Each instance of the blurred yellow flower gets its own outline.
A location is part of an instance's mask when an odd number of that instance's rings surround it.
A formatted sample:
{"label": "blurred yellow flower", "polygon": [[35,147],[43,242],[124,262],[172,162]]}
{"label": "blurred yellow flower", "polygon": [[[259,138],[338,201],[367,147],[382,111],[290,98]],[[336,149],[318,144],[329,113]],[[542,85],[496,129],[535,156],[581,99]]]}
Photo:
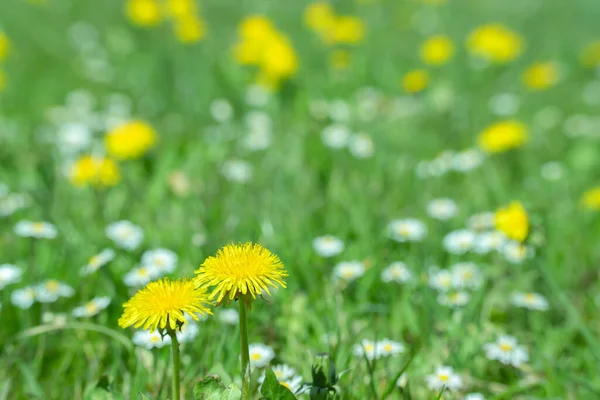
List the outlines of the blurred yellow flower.
{"label": "blurred yellow flower", "polygon": [[583,50],[580,56],[581,63],[588,68],[595,68],[600,67],[600,38],[588,44]]}
{"label": "blurred yellow flower", "polygon": [[497,153],[520,147],[526,142],[528,134],[526,125],[518,121],[512,120],[506,120],[490,125],[479,134],[478,139],[479,147],[485,151],[491,153]]}
{"label": "blurred yellow flower", "polygon": [[334,25],[336,16],[334,11],[329,3],[322,1],[318,1],[307,6],[304,12],[304,21],[307,26],[317,32],[322,33],[331,29]]}
{"label": "blurred yellow flower", "polygon": [[292,75],[296,72],[298,65],[298,58],[294,49],[288,39],[283,35],[278,33],[273,35],[265,44],[266,50],[263,55],[260,65],[264,73],[269,76],[276,79],[281,79],[286,78]]}
{"label": "blurred yellow flower", "polygon": [[194,17],[196,17],[199,9],[195,0],[166,0],[166,7],[165,14],[172,18],[179,19]]}
{"label": "blurred yellow flower", "polygon": [[274,34],[276,30],[271,21],[267,17],[259,15],[252,15],[244,18],[241,22],[238,29],[239,36],[244,40],[253,41],[257,41],[266,40]]}
{"label": "blurred yellow flower", "polygon": [[89,155],[87,155],[77,159],[71,167],[69,176],[70,180],[73,184],[78,186],[89,185],[101,187],[104,186],[113,186],[119,183],[121,179],[121,177],[118,166],[113,160],[106,158],[99,158]]}
{"label": "blurred yellow flower", "polygon": [[447,62],[454,54],[454,45],[449,37],[444,35],[436,35],[429,38],[421,45],[420,52],[420,57],[426,64],[437,65],[441,65]]}
{"label": "blurred yellow flower", "polygon": [[332,52],[329,57],[329,63],[330,67],[336,70],[342,70],[348,68],[351,60],[351,53],[347,50],[341,49],[337,49]]}
{"label": "blurred yellow flower", "polygon": [[0,61],[3,61],[8,55],[10,48],[10,42],[8,38],[5,33],[1,32],[0,33]]}
{"label": "blurred yellow flower", "polygon": [[555,85],[558,81],[560,76],[559,66],[553,62],[540,62],[532,65],[526,69],[522,76],[523,84],[529,89],[538,91],[543,90]]}
{"label": "blurred yellow flower", "polygon": [[147,122],[136,120],[118,126],[105,135],[105,146],[108,153],[115,158],[120,160],[137,158],[142,156],[155,145],[157,136],[153,128]]}
{"label": "blurred yellow flower", "polygon": [[504,63],[512,61],[522,53],[524,44],[521,36],[517,33],[509,29],[503,24],[491,24],[483,25],[477,28],[468,36],[467,43],[468,50],[473,54],[495,63]]}
{"label": "blurred yellow flower", "polygon": [[529,232],[529,220],[526,212],[521,203],[516,201],[509,204],[509,205],[496,211],[495,216],[495,223],[496,229],[504,233],[508,238],[522,242],[526,239]]}
{"label": "blurred yellow flower", "polygon": [[597,186],[590,189],[583,194],[582,199],[582,205],[586,208],[593,210],[600,210],[600,186]]}
{"label": "blurred yellow flower", "polygon": [[419,92],[423,90],[429,85],[430,79],[428,72],[424,70],[420,69],[416,69],[408,72],[402,77],[401,84],[404,90],[409,93],[415,93]]}
{"label": "blurred yellow flower", "polygon": [[192,16],[180,17],[175,20],[174,31],[176,36],[178,40],[184,43],[192,43],[197,42],[203,39],[205,35],[205,23],[201,18],[191,15]]}
{"label": "blurred yellow flower", "polygon": [[159,24],[162,19],[161,11],[159,3],[155,0],[127,0],[126,8],[127,14],[131,22],[137,25],[144,26],[153,26]]}
{"label": "blurred yellow flower", "polygon": [[339,16],[334,20],[333,35],[333,39],[336,43],[349,44],[357,44],[363,39],[365,31],[364,23],[360,18],[352,16]]}

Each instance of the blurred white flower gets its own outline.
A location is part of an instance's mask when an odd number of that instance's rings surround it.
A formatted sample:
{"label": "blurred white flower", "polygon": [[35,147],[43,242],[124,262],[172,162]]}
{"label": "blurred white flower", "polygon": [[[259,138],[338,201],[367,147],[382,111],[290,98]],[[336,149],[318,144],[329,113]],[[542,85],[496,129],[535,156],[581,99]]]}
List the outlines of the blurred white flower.
{"label": "blurred white flower", "polygon": [[396,382],[396,386],[402,388],[406,387],[406,386],[408,383],[408,378],[406,374],[407,373],[402,373]]}
{"label": "blurred white flower", "polygon": [[39,284],[34,287],[35,293],[35,297],[38,302],[45,303],[52,303],[56,301],[61,297],[71,297],[75,294],[75,290],[70,286],[56,280],[48,280]]}
{"label": "blurred white flower", "polygon": [[452,218],[456,216],[458,212],[458,207],[455,201],[451,199],[447,198],[432,199],[427,205],[427,213],[432,217],[436,219],[443,220],[447,220]]}
{"label": "blurred white flower", "polygon": [[460,389],[463,385],[461,376],[455,373],[452,367],[446,366],[438,366],[433,374],[426,376],[427,387],[431,390],[439,392],[442,388],[444,388],[450,391],[454,391]]}
{"label": "blurred white flower", "polygon": [[492,343],[488,343],[484,345],[484,348],[487,358],[491,360],[497,360],[504,364],[511,365],[517,367],[527,362],[529,358],[527,349],[524,346],[518,345],[516,338],[506,335],[502,335],[497,338],[496,342]]}
{"label": "blurred white flower", "polygon": [[246,183],[251,179],[253,174],[253,170],[252,165],[247,162],[239,160],[230,160],[225,162],[222,166],[221,171],[225,178],[232,182],[241,183]]}
{"label": "blurred white flower", "polygon": [[547,299],[543,296],[537,293],[529,292],[524,293],[522,292],[513,292],[511,295],[511,302],[514,306],[531,310],[545,311],[549,309],[549,305]]}
{"label": "blurred white flower", "polygon": [[271,96],[270,92],[261,85],[251,85],[247,87],[246,92],[245,99],[247,104],[254,107],[262,107],[266,105],[269,101]]}
{"label": "blurred white flower", "polygon": [[171,338],[166,334],[163,338],[157,330],[152,333],[145,331],[136,331],[133,336],[132,340],[135,345],[149,349],[156,348],[160,348],[171,343]]}
{"label": "blurred white flower", "polygon": [[92,141],[92,134],[90,129],[87,125],[80,123],[65,123],[60,126],[57,135],[57,146],[60,151],[65,154],[74,154],[80,152],[89,148]]}
{"label": "blurred white flower", "polygon": [[351,110],[347,102],[343,100],[339,99],[334,99],[329,105],[329,116],[332,121],[339,122],[345,122],[349,120],[351,114]]}
{"label": "blurred white flower", "polygon": [[325,235],[314,239],[312,244],[315,251],[319,255],[323,257],[331,257],[340,254],[344,249],[344,242],[340,239],[334,236],[330,235]]}
{"label": "blurred white flower", "polygon": [[324,145],[332,149],[339,149],[347,146],[350,136],[350,131],[347,126],[342,124],[336,123],[327,126],[323,130],[321,134],[321,139]]}
{"label": "blurred white flower", "polygon": [[261,368],[266,366],[275,356],[274,350],[270,346],[258,343],[254,343],[249,345],[249,350],[250,366],[254,368]]}
{"label": "blurred white flower", "polygon": [[359,134],[352,135],[349,141],[348,147],[350,152],[354,157],[362,159],[371,157],[374,153],[374,145],[373,141],[369,135],[362,133],[357,133]]}
{"label": "blurred white flower", "polygon": [[137,249],[143,240],[144,234],[142,228],[127,220],[121,220],[107,226],[105,230],[106,236],[111,240],[119,247],[131,251]]}
{"label": "blurred white flower", "polygon": [[115,258],[115,254],[114,250],[108,248],[103,250],[99,253],[90,258],[88,262],[81,270],[81,275],[88,275],[93,273],[111,261]]}
{"label": "blurred white flower", "polygon": [[324,120],[328,117],[329,109],[329,105],[327,101],[323,99],[318,99],[314,100],[311,100],[309,104],[309,112],[312,118],[320,121]]}
{"label": "blurred white flower", "polygon": [[470,393],[464,396],[463,400],[485,400],[485,398],[483,394],[479,393]]}
{"label": "blurred white flower", "polygon": [[563,177],[564,171],[563,165],[559,162],[556,161],[552,162],[548,162],[542,165],[540,169],[540,173],[543,178],[548,181],[558,181]]}
{"label": "blurred white flower", "polygon": [[0,290],[1,290],[8,285],[19,282],[21,279],[23,273],[20,268],[12,264],[2,264],[0,267]]}
{"label": "blurred white flower", "polygon": [[353,349],[353,354],[356,356],[361,358],[366,356],[366,358],[370,361],[380,358],[382,356],[381,349],[376,345],[378,344],[368,339],[364,339],[358,344],[354,344]]}
{"label": "blurred white flower", "polygon": [[12,304],[19,308],[24,309],[29,309],[35,300],[35,290],[31,287],[25,287],[25,288],[14,290],[11,294],[11,300]]}
{"label": "blurred white flower", "polygon": [[182,343],[192,342],[195,339],[199,332],[199,327],[196,322],[192,321],[185,324],[181,327],[181,330],[176,333],[178,341]]}
{"label": "blurred white flower", "polygon": [[377,350],[377,354],[384,357],[389,356],[395,356],[404,352],[406,347],[401,343],[393,341],[386,338],[376,343]]}
{"label": "blurred white flower", "polygon": [[467,222],[467,227],[472,230],[481,231],[495,228],[495,214],[492,212],[483,212],[474,215],[469,218]]}
{"label": "blurred white flower", "polygon": [[359,261],[348,261],[338,263],[334,268],[334,276],[339,279],[345,282],[351,282],[355,280],[364,275],[365,269],[364,265]]}
{"label": "blurred white flower", "polygon": [[138,287],[143,286],[147,284],[160,276],[160,273],[155,266],[140,266],[142,267],[135,268],[124,275],[123,280],[126,285],[130,287]]}
{"label": "blurred white flower", "polygon": [[505,243],[507,239],[505,235],[500,231],[489,231],[487,232],[483,232],[476,234],[473,251],[479,254],[486,254],[492,251],[497,251],[501,250]]}
{"label": "blurred white flower", "polygon": [[553,106],[548,106],[543,108],[534,114],[533,119],[533,124],[537,129],[547,130],[555,128],[560,122],[563,117],[563,114],[560,108]]}
{"label": "blurred white flower", "polygon": [[469,149],[456,153],[452,157],[452,168],[457,171],[463,172],[467,172],[472,170],[478,167],[483,163],[484,157],[483,153],[479,150],[475,149]]}
{"label": "blurred white flower", "polygon": [[[285,381],[294,377],[298,374],[295,369],[289,366],[284,364],[272,366],[272,370],[276,377],[278,381]],[[258,383],[263,383],[266,376],[264,372],[258,379]]]}
{"label": "blurred white flower", "polygon": [[509,240],[502,246],[501,251],[502,254],[507,261],[513,264],[519,264],[529,257],[533,256],[533,249],[522,243],[515,241]]}
{"label": "blurred white flower", "polygon": [[175,270],[177,266],[178,258],[177,254],[172,251],[168,249],[160,248],[149,250],[143,253],[141,261],[141,264],[145,266],[154,267],[159,275],[167,274],[171,273]]}
{"label": "blurred white flower", "polygon": [[381,276],[381,280],[386,283],[391,282],[403,283],[408,281],[412,279],[412,274],[403,262],[396,261],[392,263],[386,268],[382,271]]}
{"label": "blurred white flower", "polygon": [[489,104],[490,111],[494,114],[498,116],[506,117],[514,115],[519,110],[520,106],[520,102],[519,98],[515,95],[511,93],[501,93],[494,96],[490,99]]}
{"label": "blurred white flower", "polygon": [[427,228],[424,223],[417,219],[411,218],[401,219],[391,221],[388,225],[388,233],[391,239],[399,242],[414,241],[422,241],[427,234]]}
{"label": "blurred white flower", "polygon": [[460,262],[453,265],[452,264],[451,271],[453,279],[453,287],[458,288],[463,288],[476,289],[482,286],[483,280],[480,273],[479,269],[475,263],[471,262]]}
{"label": "blurred white flower", "polygon": [[229,309],[223,308],[217,315],[219,319],[219,320],[225,324],[230,325],[237,325],[239,322],[239,313],[234,309]]}
{"label": "blurred white flower", "polygon": [[471,296],[467,292],[463,291],[451,291],[453,292],[440,293],[437,300],[439,304],[455,308],[465,306],[468,302]]}
{"label": "blurred white flower", "polygon": [[200,247],[206,244],[207,240],[207,235],[201,232],[197,232],[199,233],[195,233],[192,237],[192,244],[195,246]]}
{"label": "blurred white flower", "polygon": [[439,291],[447,291],[453,288],[454,283],[454,279],[453,275],[450,271],[446,270],[440,270],[432,269],[429,274],[428,282],[429,286]]}
{"label": "blurred white flower", "polygon": [[11,193],[4,196],[0,196],[0,217],[6,217],[12,215],[19,210],[26,207],[27,203],[25,196],[19,193]]}
{"label": "blurred white flower", "polygon": [[233,113],[233,109],[230,103],[225,99],[215,99],[210,105],[210,112],[212,117],[217,121],[221,123],[227,122],[232,119]]}
{"label": "blurred white flower", "polygon": [[14,230],[16,234],[22,237],[28,237],[40,239],[52,239],[57,236],[57,232],[56,228],[53,224],[46,222],[34,222],[26,220],[21,220],[15,225]]}
{"label": "blurred white flower", "polygon": [[111,303],[111,299],[108,297],[96,297],[84,305],[76,308],[71,312],[74,317],[84,317],[89,318],[94,316],[98,314],[107,307]]}
{"label": "blurred white flower", "polygon": [[449,253],[454,254],[460,255],[472,250],[475,240],[475,233],[470,230],[456,230],[449,233],[444,237],[443,242],[444,247]]}

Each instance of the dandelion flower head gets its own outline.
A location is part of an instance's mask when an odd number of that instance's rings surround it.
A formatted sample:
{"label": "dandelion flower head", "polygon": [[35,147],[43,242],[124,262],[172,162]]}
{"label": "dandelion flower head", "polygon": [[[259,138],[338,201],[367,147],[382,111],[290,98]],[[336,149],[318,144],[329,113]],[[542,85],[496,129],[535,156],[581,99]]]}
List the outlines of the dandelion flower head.
{"label": "dandelion flower head", "polygon": [[523,242],[526,238],[529,232],[529,222],[527,213],[520,202],[512,202],[511,204],[498,210],[495,215],[495,220],[496,228],[511,239]]}
{"label": "dandelion flower head", "polygon": [[105,139],[105,145],[109,154],[117,159],[134,159],[142,156],[155,145],[157,136],[153,128],[145,122],[136,120],[118,126],[106,134]]}

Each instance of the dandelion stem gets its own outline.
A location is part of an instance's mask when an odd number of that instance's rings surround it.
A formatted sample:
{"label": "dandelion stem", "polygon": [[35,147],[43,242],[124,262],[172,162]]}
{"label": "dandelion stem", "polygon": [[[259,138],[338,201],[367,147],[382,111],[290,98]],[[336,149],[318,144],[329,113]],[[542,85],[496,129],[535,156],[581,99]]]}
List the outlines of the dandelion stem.
{"label": "dandelion stem", "polygon": [[242,377],[242,400],[250,400],[250,377],[249,354],[248,341],[247,326],[246,305],[242,296],[238,299],[239,307],[239,315],[240,337],[241,355]]}
{"label": "dandelion stem", "polygon": [[172,352],[173,371],[172,384],[172,400],[180,400],[180,354],[179,343],[177,339],[176,333],[174,330],[168,329],[168,333],[171,338]]}

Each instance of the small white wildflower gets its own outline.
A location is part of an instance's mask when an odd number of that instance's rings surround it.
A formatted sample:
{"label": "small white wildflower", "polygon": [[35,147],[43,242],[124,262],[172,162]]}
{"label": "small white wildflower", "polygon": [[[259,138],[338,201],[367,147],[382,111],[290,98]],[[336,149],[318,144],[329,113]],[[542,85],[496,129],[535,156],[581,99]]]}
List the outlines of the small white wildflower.
{"label": "small white wildflower", "polygon": [[268,90],[266,90],[263,86],[259,85],[251,85],[247,87],[246,92],[245,99],[247,104],[254,107],[263,107],[269,102],[271,95]]}
{"label": "small white wildflower", "polygon": [[115,254],[114,250],[108,248],[103,250],[99,253],[90,258],[88,262],[81,270],[81,275],[88,275],[93,273],[111,261],[115,258]]}
{"label": "small white wildflower", "polygon": [[2,264],[0,267],[0,290],[4,289],[8,285],[19,282],[21,279],[23,273],[20,268],[12,264]]}
{"label": "small white wildflower", "polygon": [[26,207],[27,203],[25,196],[19,193],[11,193],[4,196],[0,196],[0,217],[6,217],[12,215],[16,212]]}
{"label": "small white wildflower", "polygon": [[334,236],[330,235],[325,235],[314,239],[312,244],[314,249],[320,256],[325,257],[332,257],[341,253],[344,249],[344,242],[340,239]]}
{"label": "small white wildflower", "polygon": [[142,265],[154,267],[160,275],[172,273],[175,269],[177,265],[178,259],[177,254],[172,251],[168,249],[160,248],[149,250],[143,253],[141,261]]}
{"label": "small white wildflower", "polygon": [[529,257],[533,255],[533,250],[526,245],[516,241],[507,241],[501,249],[501,253],[507,261],[513,264],[519,264]]}
{"label": "small white wildflower", "polygon": [[218,122],[223,123],[228,121],[232,119],[233,113],[233,109],[230,103],[225,99],[215,99],[210,105],[210,112],[213,118]]}
{"label": "small white wildflower", "polygon": [[460,255],[472,250],[475,240],[475,233],[470,230],[457,230],[449,233],[444,237],[443,242],[444,247],[449,253],[454,254]]}
{"label": "small white wildflower", "polygon": [[251,179],[253,174],[253,170],[252,165],[247,162],[239,160],[229,160],[224,163],[221,169],[222,174],[230,181],[238,183],[246,183]]}
{"label": "small white wildflower", "polygon": [[35,290],[31,287],[25,287],[25,288],[14,290],[11,294],[11,300],[12,304],[19,308],[24,309],[29,309],[35,300]]}
{"label": "small white wildflower", "polygon": [[393,341],[386,338],[376,343],[377,350],[377,354],[378,354],[384,357],[389,356],[395,356],[404,352],[406,347],[401,343]]}
{"label": "small white wildflower", "polygon": [[501,93],[492,97],[489,102],[489,108],[495,115],[505,117],[514,115],[518,111],[520,106],[520,102],[519,98],[515,95],[510,93]]}
{"label": "small white wildflower", "polygon": [[504,245],[507,239],[503,233],[499,231],[489,231],[476,234],[475,243],[474,241],[473,251],[479,254],[486,254],[492,251],[497,251],[501,249]]}
{"label": "small white wildflower", "polygon": [[427,234],[427,228],[425,224],[419,220],[412,218],[393,220],[388,225],[388,235],[394,240],[399,242],[414,241],[422,241]]}
{"label": "small white wildflower", "polygon": [[359,133],[351,136],[348,146],[350,152],[354,157],[362,159],[371,157],[374,153],[374,145],[373,141],[369,135],[363,133]]}
{"label": "small white wildflower", "polygon": [[270,346],[258,343],[254,343],[249,345],[249,353],[250,363],[251,367],[256,368],[261,368],[266,366],[275,356],[274,350]]}
{"label": "small white wildflower", "polygon": [[92,140],[92,134],[90,129],[87,125],[80,123],[67,123],[60,126],[57,136],[57,147],[62,153],[69,154],[74,154],[87,149],[90,147]]}
{"label": "small white wildflower", "polygon": [[436,219],[443,220],[447,220],[452,218],[456,216],[458,212],[458,207],[455,201],[451,199],[447,198],[438,198],[430,201],[427,205],[427,213],[432,217]]}
{"label": "small white wildflower", "polygon": [[429,286],[439,291],[447,291],[453,288],[454,278],[451,272],[446,270],[437,270],[433,269],[433,270],[429,272],[429,278],[428,280]]}
{"label": "small white wildflower", "polygon": [[524,346],[518,345],[516,338],[507,335],[503,335],[498,337],[497,341],[493,343],[488,343],[484,345],[484,348],[487,358],[491,360],[497,360],[504,364],[511,365],[517,367],[527,362],[529,358],[527,349]]}
{"label": "small white wildflower", "polygon": [[518,292],[513,292],[511,295],[511,303],[515,306],[528,309],[533,310],[545,311],[549,309],[549,305],[547,299],[543,296],[537,293],[527,292],[528,293]]}
{"label": "small white wildflower", "polygon": [[107,237],[114,242],[117,246],[130,251],[137,249],[143,240],[144,234],[142,228],[125,219],[111,224],[106,227],[105,232]]}
{"label": "small white wildflower", "polygon": [[471,262],[460,262],[455,264],[451,267],[451,271],[453,278],[453,287],[460,288],[464,288],[475,289],[479,288],[482,284],[483,280],[480,273],[479,269],[475,263]]}
{"label": "small white wildflower", "polygon": [[485,398],[483,394],[479,393],[470,393],[464,396],[463,400],[485,400]]}
{"label": "small white wildflower", "polygon": [[34,287],[36,300],[42,303],[52,303],[56,301],[61,297],[72,297],[75,293],[74,289],[70,286],[56,280],[48,280]]}
{"label": "small white wildflower", "polygon": [[[296,370],[290,366],[284,364],[276,365],[271,368],[276,377],[278,381],[285,381],[292,378],[297,375]],[[263,383],[265,379],[266,375],[263,371],[263,373],[258,379],[258,383]]]}
{"label": "small white wildflower", "polygon": [[178,341],[181,343],[185,343],[192,342],[196,338],[199,333],[199,328],[198,324],[194,321],[184,324],[181,328],[181,330],[176,333]]}
{"label": "small white wildflower", "polygon": [[161,275],[155,266],[140,266],[142,267],[135,268],[127,273],[123,278],[125,284],[130,287],[138,287],[143,286],[147,284]]}
{"label": "small white wildflower", "polygon": [[468,149],[457,153],[453,155],[452,160],[452,168],[457,171],[463,172],[467,172],[475,169],[481,165],[484,159],[484,155],[480,150],[474,149]]}
{"label": "small white wildflower", "polygon": [[84,317],[89,318],[94,316],[98,314],[103,310],[108,307],[111,301],[110,297],[96,297],[81,307],[76,307],[72,312],[73,317]]}
{"label": "small white wildflower", "polygon": [[353,346],[353,354],[358,357],[365,357],[370,361],[380,358],[381,356],[380,350],[375,342],[367,339],[363,339],[360,343]]}
{"label": "small white wildflower", "polygon": [[239,322],[239,314],[235,309],[231,309],[223,308],[218,314],[218,316],[219,320],[225,324],[230,325],[237,325]]}
{"label": "small white wildflower", "polygon": [[454,291],[452,292],[444,293],[440,293],[437,300],[439,304],[455,308],[465,306],[468,302],[471,296],[467,292],[463,291]]}
{"label": "small white wildflower", "polygon": [[351,114],[351,110],[347,102],[341,99],[337,99],[332,101],[329,105],[329,116],[333,121],[338,122],[345,122],[349,120]]}
{"label": "small white wildflower", "polygon": [[339,279],[346,282],[351,282],[357,279],[363,275],[365,271],[364,265],[359,261],[348,261],[346,262],[341,262],[336,265],[334,269],[334,276]]}
{"label": "small white wildflower", "polygon": [[324,145],[332,149],[339,149],[347,146],[350,136],[350,131],[347,126],[342,124],[336,123],[328,126],[324,128],[321,134],[321,139]]}
{"label": "small white wildflower", "polygon": [[387,283],[391,282],[404,283],[412,279],[412,274],[403,262],[396,261],[390,264],[387,268],[382,271],[381,276],[381,280]]}
{"label": "small white wildflower", "polygon": [[461,376],[455,373],[452,367],[446,366],[438,366],[433,374],[426,376],[427,385],[430,390],[437,391],[439,392],[442,388],[444,388],[450,391],[454,391],[460,389],[463,385]]}
{"label": "small white wildflower", "polygon": [[27,237],[41,239],[52,239],[57,236],[57,232],[56,228],[53,224],[46,222],[34,222],[26,220],[21,220],[15,225],[14,230],[16,234],[22,237]]}
{"label": "small white wildflower", "polygon": [[540,173],[543,178],[548,181],[556,181],[560,180],[563,176],[564,172],[564,168],[560,162],[555,161],[553,162],[548,162],[542,165],[540,169]]}
{"label": "small white wildflower", "polygon": [[407,373],[402,373],[396,382],[396,386],[402,388],[406,387],[406,386],[408,383],[408,378],[406,374]]}
{"label": "small white wildflower", "polygon": [[487,230],[495,228],[495,214],[492,212],[483,212],[474,215],[469,218],[467,222],[467,227],[472,230],[479,231]]}
{"label": "small white wildflower", "polygon": [[152,333],[145,331],[138,331],[134,333],[132,340],[135,345],[149,349],[156,348],[162,348],[162,347],[170,344],[171,340],[170,336],[166,335],[162,338],[158,330]]}

